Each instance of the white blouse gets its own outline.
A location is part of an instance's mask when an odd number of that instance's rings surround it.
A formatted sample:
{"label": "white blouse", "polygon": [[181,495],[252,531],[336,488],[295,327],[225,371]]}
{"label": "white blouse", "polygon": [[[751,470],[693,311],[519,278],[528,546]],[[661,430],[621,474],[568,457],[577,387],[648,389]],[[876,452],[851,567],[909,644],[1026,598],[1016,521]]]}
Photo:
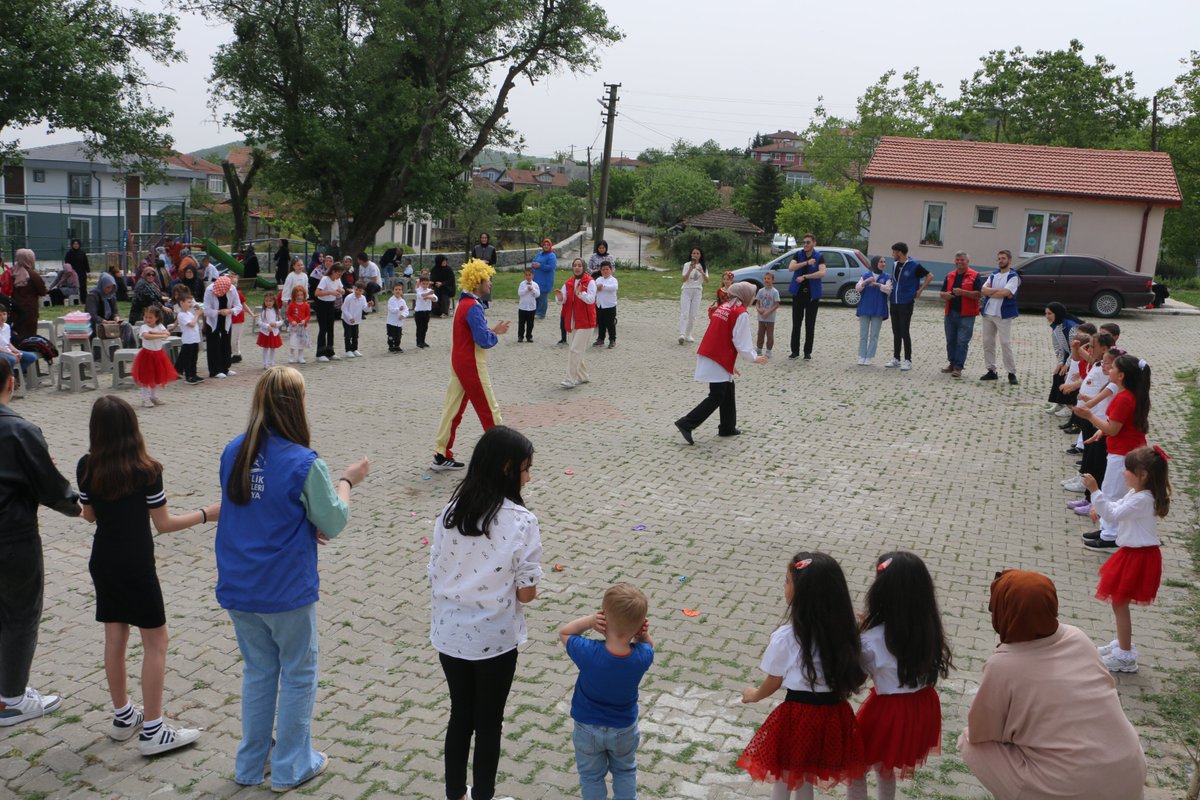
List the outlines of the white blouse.
{"label": "white blouse", "polygon": [[1091,498],[1092,505],[1102,518],[1109,522],[1116,523],[1117,529],[1116,543],[1120,547],[1151,547],[1161,545],[1157,533],[1157,518],[1154,513],[1154,497],[1148,490],[1130,491],[1115,500],[1111,500],[1101,491],[1093,492]]}
{"label": "white blouse", "polygon": [[879,625],[861,633],[862,652],[861,665],[871,678],[878,695],[887,695],[913,693],[921,690],[924,686],[913,687],[901,685],[898,674],[898,661],[886,646],[884,625]]}
{"label": "white blouse", "polygon": [[782,678],[783,688],[791,690],[829,693],[830,690],[823,680],[823,671],[818,653],[811,653],[809,657],[815,668],[818,677],[816,683],[810,683],[806,675],[804,666],[805,660],[792,625],[788,623],[778,628],[772,633],[769,644],[760,663],[761,670],[768,675]]}
{"label": "white blouse", "polygon": [[540,563],[542,547],[537,519],[529,510],[506,499],[485,536],[467,536],[454,529],[446,529],[443,522],[448,505],[438,516],[432,539],[428,573],[432,589],[430,641],[438,652],[465,660],[489,659],[512,650],[527,641],[527,632],[522,605],[517,599],[517,589],[536,585],[543,575]]}

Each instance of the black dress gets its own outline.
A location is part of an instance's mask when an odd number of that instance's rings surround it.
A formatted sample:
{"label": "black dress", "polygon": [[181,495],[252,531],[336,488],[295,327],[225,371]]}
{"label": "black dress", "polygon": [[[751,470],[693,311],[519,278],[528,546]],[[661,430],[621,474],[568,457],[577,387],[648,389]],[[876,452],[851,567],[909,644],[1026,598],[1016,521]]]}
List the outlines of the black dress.
{"label": "black dress", "polygon": [[89,567],[96,594],[96,621],[101,622],[123,623],[150,630],[165,625],[164,602],[155,567],[154,549],[149,510],[167,504],[161,474],[146,486],[114,499],[91,498],[89,485],[83,480],[89,455],[84,455],[77,464],[77,480],[81,503],[92,506],[97,519]]}

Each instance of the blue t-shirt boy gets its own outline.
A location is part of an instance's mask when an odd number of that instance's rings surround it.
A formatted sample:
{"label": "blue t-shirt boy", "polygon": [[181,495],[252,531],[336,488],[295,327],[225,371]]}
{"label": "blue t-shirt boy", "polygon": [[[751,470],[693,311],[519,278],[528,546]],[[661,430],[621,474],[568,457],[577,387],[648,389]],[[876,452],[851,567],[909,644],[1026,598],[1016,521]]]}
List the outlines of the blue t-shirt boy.
{"label": "blue t-shirt boy", "polygon": [[571,717],[583,724],[615,728],[627,728],[636,724],[638,715],[638,689],[642,678],[653,662],[653,648],[649,643],[636,642],[631,645],[630,653],[624,656],[615,655],[608,650],[605,641],[573,635],[567,640],[566,651],[580,670],[572,701]]}

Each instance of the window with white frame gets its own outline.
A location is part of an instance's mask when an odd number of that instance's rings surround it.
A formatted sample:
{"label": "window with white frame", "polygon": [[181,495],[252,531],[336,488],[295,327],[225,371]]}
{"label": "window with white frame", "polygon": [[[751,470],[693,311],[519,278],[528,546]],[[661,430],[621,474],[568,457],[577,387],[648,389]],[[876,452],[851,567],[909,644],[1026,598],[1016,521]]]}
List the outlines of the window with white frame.
{"label": "window with white frame", "polygon": [[975,212],[974,227],[985,228],[997,228],[997,216],[998,210],[996,207],[980,206],[975,206]]}
{"label": "window with white frame", "polygon": [[794,154],[786,154],[785,158],[786,162],[791,163],[794,161]]}
{"label": "window with white frame", "polygon": [[945,203],[926,202],[924,206],[923,221],[921,232],[920,244],[924,246],[944,246],[944,225]]}
{"label": "window with white frame", "polygon": [[90,174],[84,173],[70,173],[68,176],[69,180],[68,195],[72,201],[83,204],[90,204],[92,196],[92,178]]}
{"label": "window with white frame", "polygon": [[45,170],[39,169],[33,169],[32,174],[33,182],[38,183],[45,183]]}
{"label": "window with white frame", "polygon": [[1066,252],[1068,247],[1070,222],[1071,215],[1067,213],[1036,210],[1028,210],[1026,216],[1022,246],[1022,255],[1059,254]]}
{"label": "window with white frame", "polygon": [[212,175],[207,176],[207,189],[210,193],[217,194],[221,194],[225,193],[225,182],[223,177]]}

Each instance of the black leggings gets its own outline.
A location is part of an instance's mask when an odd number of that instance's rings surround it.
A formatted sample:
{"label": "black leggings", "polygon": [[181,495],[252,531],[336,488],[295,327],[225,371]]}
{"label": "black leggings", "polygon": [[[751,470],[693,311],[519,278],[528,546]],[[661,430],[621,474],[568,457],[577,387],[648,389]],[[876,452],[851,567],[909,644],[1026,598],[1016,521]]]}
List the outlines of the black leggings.
{"label": "black leggings", "polygon": [[610,343],[615,343],[616,337],[617,307],[615,306],[609,308],[603,308],[597,307],[596,311],[597,317],[597,342],[602,341],[607,337]]}
{"label": "black leggings", "polygon": [[515,649],[490,659],[471,661],[438,654],[450,691],[451,709],[444,749],[446,798],[458,800],[466,794],[466,771],[472,735],[475,739],[475,750],[472,765],[472,800],[489,800],[494,796],[505,707],[515,672],[517,653]]}
{"label": "black leggings", "polygon": [[735,382],[730,381],[709,384],[709,394],[694,408],[677,423],[691,431],[704,423],[714,411],[720,411],[719,434],[728,434],[736,429],[737,416],[736,411]]}
{"label": "black leggings", "polygon": [[38,638],[39,627],[43,606],[43,555],[41,538],[35,534],[29,537],[0,543],[0,696],[19,697],[24,695]]}
{"label": "black leggings", "polygon": [[891,326],[893,337],[893,355],[894,359],[900,360],[903,345],[904,359],[912,361],[912,343],[910,333],[911,322],[914,309],[914,303],[906,303],[904,304],[894,304],[889,308]]}
{"label": "black leggings", "polygon": [[316,351],[316,355],[328,357],[334,355],[334,325],[336,310],[332,301],[324,301],[318,299],[315,304],[316,308],[318,325],[318,333]]}

